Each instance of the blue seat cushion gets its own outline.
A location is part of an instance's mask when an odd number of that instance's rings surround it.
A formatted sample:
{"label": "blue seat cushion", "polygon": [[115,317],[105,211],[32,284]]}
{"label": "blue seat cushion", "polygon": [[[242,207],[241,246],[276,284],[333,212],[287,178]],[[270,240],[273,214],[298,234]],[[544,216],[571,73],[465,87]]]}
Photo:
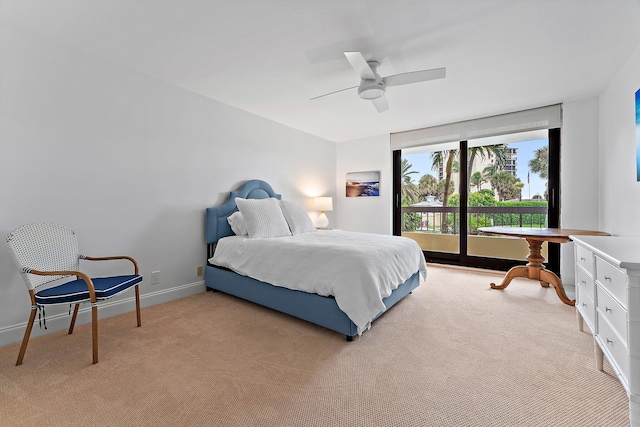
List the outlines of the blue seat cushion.
{"label": "blue seat cushion", "polygon": [[[45,289],[36,293],[35,296],[36,303],[42,305],[48,304],[71,303],[81,302],[90,300],[88,288],[84,280],[78,279],[57,286]],[[96,299],[101,300],[109,298],[133,286],[142,281],[142,276],[138,275],[126,275],[120,276],[94,278],[91,279],[94,285],[96,293]]]}

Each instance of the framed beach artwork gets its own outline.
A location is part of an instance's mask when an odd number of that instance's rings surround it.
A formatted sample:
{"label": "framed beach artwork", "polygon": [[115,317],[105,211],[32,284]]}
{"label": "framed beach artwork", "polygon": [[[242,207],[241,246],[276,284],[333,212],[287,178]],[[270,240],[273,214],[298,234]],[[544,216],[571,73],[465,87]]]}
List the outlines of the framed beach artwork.
{"label": "framed beach artwork", "polygon": [[379,196],[379,191],[380,171],[366,171],[364,172],[352,172],[346,174],[346,197],[375,197]]}
{"label": "framed beach artwork", "polygon": [[640,89],[635,92],[635,107],[636,141],[636,171],[637,181],[640,182]]}

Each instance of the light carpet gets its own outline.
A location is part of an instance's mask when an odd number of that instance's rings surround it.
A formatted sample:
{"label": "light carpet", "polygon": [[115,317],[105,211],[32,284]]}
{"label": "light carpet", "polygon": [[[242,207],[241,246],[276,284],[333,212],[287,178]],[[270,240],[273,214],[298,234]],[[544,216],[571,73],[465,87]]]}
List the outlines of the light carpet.
{"label": "light carpet", "polygon": [[552,288],[543,288],[533,280],[515,279],[505,291],[491,290],[488,283],[500,280],[501,274],[430,265],[426,282],[376,321],[370,330],[349,344],[344,336],[221,293],[205,293],[142,309],[142,328],[136,328],[134,312],[100,321],[100,363],[91,365],[91,325],[79,325],[72,336],[59,332],[31,340],[22,367],[14,366],[20,344],[0,348],[0,424],[14,426],[459,426],[628,426],[628,398],[608,363],[604,372],[596,371],[592,336],[577,330],[574,308],[561,303]]}

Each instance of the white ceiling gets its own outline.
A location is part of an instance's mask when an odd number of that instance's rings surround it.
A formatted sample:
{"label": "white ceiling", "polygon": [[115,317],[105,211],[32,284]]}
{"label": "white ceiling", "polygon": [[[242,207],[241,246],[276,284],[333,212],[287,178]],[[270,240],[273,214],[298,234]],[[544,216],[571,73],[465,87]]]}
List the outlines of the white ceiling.
{"label": "white ceiling", "polygon": [[[114,63],[308,133],[338,142],[553,104],[597,95],[640,44],[640,1],[634,0],[234,0],[0,0],[0,23],[36,33],[50,41]],[[381,76],[446,66],[446,79],[387,88],[389,110],[379,114],[371,103],[360,99],[355,89],[310,102],[312,97],[359,84],[359,80],[342,53],[349,50],[362,51],[366,58],[381,61]]]}

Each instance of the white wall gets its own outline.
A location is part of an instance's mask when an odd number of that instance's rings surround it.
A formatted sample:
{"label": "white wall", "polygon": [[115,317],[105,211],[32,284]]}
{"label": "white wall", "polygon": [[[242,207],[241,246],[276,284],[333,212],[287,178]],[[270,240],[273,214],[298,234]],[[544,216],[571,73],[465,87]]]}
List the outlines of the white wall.
{"label": "white wall", "polygon": [[599,217],[598,213],[599,199],[598,141],[599,129],[598,119],[599,115],[599,101],[598,96],[586,99],[563,103],[563,122],[561,142],[561,199],[561,226],[565,228],[586,229],[599,229]]}
{"label": "white wall", "polygon": [[[599,110],[599,101],[598,96],[586,99],[567,102],[563,103],[563,120],[561,142],[561,153],[560,180],[561,184],[560,205],[561,213],[560,224],[562,228],[599,230],[599,173],[598,158],[599,126],[598,122]],[[571,242],[561,245],[561,275],[563,283],[572,286],[575,282],[574,244]]]}
{"label": "white wall", "polygon": [[[335,195],[336,147],[333,143],[292,129],[136,73],[57,46],[15,29],[3,27],[0,34],[0,201],[0,234],[5,235],[17,226],[31,222],[53,222],[67,225],[78,233],[81,250],[88,255],[130,254],[137,259],[145,279],[141,287],[145,305],[204,289],[202,277],[196,277],[196,267],[206,265],[206,249],[204,241],[204,208],[224,202],[227,193],[249,179],[265,179],[285,198],[302,201],[310,195]],[[9,259],[5,245],[0,245],[0,345],[19,340],[28,316],[29,300],[25,287]],[[68,326],[67,307],[47,309],[49,331]],[[123,295],[119,311],[133,310],[130,295]],[[150,286],[150,272],[161,271],[161,284]],[[119,265],[98,269],[89,263],[91,271],[108,272]],[[78,321],[87,322],[86,310]],[[101,318],[110,313],[107,308],[101,312]],[[45,332],[35,327],[34,336]]]}
{"label": "white wall", "polygon": [[[392,159],[390,149],[389,135],[378,136],[340,143],[337,148],[336,183],[336,196],[338,215],[336,227],[345,230],[392,235]],[[346,197],[345,179],[348,172],[380,171],[380,197]]]}
{"label": "white wall", "polygon": [[617,235],[640,235],[640,185],[637,181],[636,172],[636,130],[635,93],[640,87],[640,46],[606,88],[600,98],[600,147],[599,151],[600,181],[600,212],[601,228]]}

